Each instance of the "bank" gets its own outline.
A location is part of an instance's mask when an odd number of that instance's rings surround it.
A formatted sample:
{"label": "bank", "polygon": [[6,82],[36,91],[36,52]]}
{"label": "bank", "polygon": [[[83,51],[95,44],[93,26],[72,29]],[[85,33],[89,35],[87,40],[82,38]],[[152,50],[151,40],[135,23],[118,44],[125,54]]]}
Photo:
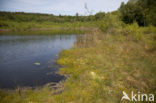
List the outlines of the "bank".
{"label": "bank", "polygon": [[[120,102],[123,95],[122,92],[125,91],[129,96],[132,91],[136,93],[139,92],[148,94],[151,93],[155,94],[156,72],[156,58],[155,43],[155,39],[154,39],[156,31],[155,27],[139,27],[135,24],[131,25],[127,25],[126,28],[118,29],[120,28],[108,29],[106,32],[97,30],[79,37],[76,42],[72,49],[62,51],[57,62],[64,67],[59,69],[59,74],[66,75],[69,77],[64,81],[62,81],[60,89],[56,89],[50,88],[46,86],[42,88],[38,88],[26,90],[21,90],[20,96],[18,89],[16,92],[4,91],[0,92],[1,99],[2,103],[8,103],[12,102],[21,103],[43,103],[41,102],[50,103],[109,103]],[[125,103],[129,101],[124,100]]]}

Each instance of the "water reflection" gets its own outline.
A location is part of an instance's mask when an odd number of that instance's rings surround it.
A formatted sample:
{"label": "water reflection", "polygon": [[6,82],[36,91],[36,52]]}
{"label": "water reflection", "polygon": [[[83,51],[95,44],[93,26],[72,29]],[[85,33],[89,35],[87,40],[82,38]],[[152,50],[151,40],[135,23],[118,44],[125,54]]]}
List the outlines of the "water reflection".
{"label": "water reflection", "polygon": [[[0,36],[0,88],[14,88],[18,86],[16,85],[23,86],[34,86],[43,85],[49,82],[57,82],[63,79],[64,77],[59,75],[55,73],[59,67],[55,61],[57,57],[57,56],[62,49],[66,49],[71,48],[77,36],[73,35],[54,35],[50,36],[46,35],[47,36],[40,35],[30,36],[8,35],[6,36]],[[36,65],[33,63],[40,63],[40,65]]]}

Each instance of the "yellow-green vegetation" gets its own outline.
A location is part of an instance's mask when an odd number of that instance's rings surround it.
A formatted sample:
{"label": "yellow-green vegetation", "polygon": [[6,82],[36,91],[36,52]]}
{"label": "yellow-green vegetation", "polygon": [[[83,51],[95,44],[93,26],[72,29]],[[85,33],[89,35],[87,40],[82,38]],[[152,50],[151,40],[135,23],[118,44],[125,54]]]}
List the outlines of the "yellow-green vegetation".
{"label": "yellow-green vegetation", "polygon": [[[62,84],[62,88],[55,89],[51,89],[46,86],[42,88],[38,88],[29,90],[18,90],[15,92],[1,90],[0,97],[1,103],[117,103],[121,101],[122,91],[126,91],[130,96],[131,91],[145,93],[147,94],[150,93],[156,94],[156,47],[156,28],[152,26],[146,27],[139,27],[137,23],[129,25],[124,24],[118,20],[118,16],[114,16],[110,14],[107,16],[109,20],[103,21],[109,25],[105,26],[102,21],[100,25],[101,28],[105,27],[105,29],[96,30],[91,32],[84,35],[80,35],[77,39],[74,48],[69,50],[65,50],[60,54],[60,58],[56,61],[64,67],[59,70],[60,75],[61,74],[69,76]],[[115,19],[118,22],[112,23]],[[125,100],[121,102],[125,102],[129,102]]]}
{"label": "yellow-green vegetation", "polygon": [[156,50],[155,52],[156,46],[156,41],[152,38],[156,36],[156,27],[139,28],[135,23],[134,25],[130,25],[123,29],[119,32],[114,32],[110,31],[106,33],[102,33],[94,32],[92,35],[88,34],[84,40],[78,42],[76,48],[62,52],[61,57],[58,61],[61,64],[66,66],[60,70],[60,73],[65,74],[72,75],[65,84],[65,91],[60,95],[58,97],[61,102],[68,103],[68,102],[77,103],[116,103],[121,101],[122,95],[122,91],[126,91],[130,95],[131,91],[139,91],[143,93],[151,93],[155,94],[156,92],[155,85],[156,87]]}
{"label": "yellow-green vegetation", "polygon": [[50,14],[42,14],[28,13],[14,12],[16,13],[6,12],[0,12],[0,34],[10,34],[14,33],[16,34],[20,32],[22,34],[32,34],[30,33],[37,34],[58,34],[60,33],[65,34],[82,33],[86,32],[85,33],[91,30],[96,27],[96,21],[99,20],[104,17],[105,14],[103,13],[98,13],[97,15],[93,16],[60,16],[62,15],[57,16]]}
{"label": "yellow-green vegetation", "polygon": [[[142,0],[148,2],[141,2],[141,0],[131,0],[130,1],[140,2],[136,4],[130,4],[120,6],[120,10],[107,14],[100,20],[88,22],[77,22],[69,23],[69,28],[72,26],[77,27],[81,27],[74,24],[75,23],[85,27],[98,27],[98,29],[89,29],[90,32],[83,35],[78,36],[75,44],[73,48],[68,50],[64,50],[57,61],[57,62],[64,67],[59,70],[59,73],[68,77],[66,80],[61,82],[61,87],[57,89],[53,89],[47,86],[42,87],[44,88],[26,89],[17,89],[16,91],[2,90],[0,92],[0,102],[3,103],[118,103],[122,102],[127,103],[129,102],[125,100],[121,101],[122,95],[123,97],[122,91],[124,91],[130,95],[131,91],[144,93],[149,94],[156,94],[156,27],[152,25],[150,21],[154,21],[153,25],[155,25],[155,14],[154,10],[156,10],[154,6],[150,6],[151,4],[154,5],[155,1],[153,0]],[[143,16],[142,15],[146,12],[145,8],[141,8],[140,5],[147,4],[150,13]],[[58,27],[68,27],[68,23],[61,23]],[[136,11],[139,7],[142,11],[140,15]],[[53,26],[48,23],[43,27],[49,27]],[[145,27],[139,27],[138,24],[141,26],[147,26]],[[57,24],[53,28],[57,27]],[[133,11],[131,14],[131,10]],[[130,8],[135,7],[137,8]],[[124,21],[125,23],[121,22]],[[93,24],[90,26],[88,25]]]}
{"label": "yellow-green vegetation", "polygon": [[9,25],[7,27],[5,26],[0,27],[0,34],[13,34],[11,33],[18,34],[60,34],[58,33],[65,34],[71,34],[75,33],[79,34],[81,33],[85,33],[93,29],[97,29],[95,28],[96,22],[76,22],[72,23],[68,22],[64,23],[45,22],[44,23],[32,22],[16,22],[0,21],[0,25],[1,24]]}

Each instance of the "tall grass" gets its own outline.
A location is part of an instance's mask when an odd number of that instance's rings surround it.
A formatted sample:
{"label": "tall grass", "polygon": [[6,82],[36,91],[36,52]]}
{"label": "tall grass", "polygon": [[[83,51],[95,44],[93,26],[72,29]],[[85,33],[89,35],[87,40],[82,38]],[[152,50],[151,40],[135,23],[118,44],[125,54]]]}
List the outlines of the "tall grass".
{"label": "tall grass", "polygon": [[[156,80],[156,69],[155,71],[156,65],[156,52],[152,46],[154,41],[152,35],[155,35],[152,31],[150,36],[146,33],[140,34],[147,28],[138,28],[138,33],[142,36],[138,38],[137,32],[131,34],[133,30],[127,31],[128,32],[125,36],[125,31],[123,31],[111,34],[105,33],[100,33],[96,32],[91,35],[89,34],[85,36],[83,40],[79,40],[75,49],[62,51],[61,58],[57,61],[61,64],[65,66],[65,68],[60,69],[60,73],[71,75],[69,79],[65,84],[65,88],[67,88],[66,92],[63,96],[59,96],[60,100],[65,100],[64,103],[68,102],[81,103],[113,103],[120,102],[122,95],[122,91],[126,91],[130,95],[131,91],[135,91],[136,93],[139,91],[143,93],[151,93],[155,94],[156,88],[155,90]],[[133,28],[137,29],[135,24],[128,27],[129,28]],[[151,43],[146,42],[151,40]],[[67,100],[66,97],[71,98]],[[79,92],[73,92],[77,90]],[[67,94],[71,92],[73,94]],[[122,28],[126,30],[127,28]],[[128,102],[127,100],[123,102]]]}

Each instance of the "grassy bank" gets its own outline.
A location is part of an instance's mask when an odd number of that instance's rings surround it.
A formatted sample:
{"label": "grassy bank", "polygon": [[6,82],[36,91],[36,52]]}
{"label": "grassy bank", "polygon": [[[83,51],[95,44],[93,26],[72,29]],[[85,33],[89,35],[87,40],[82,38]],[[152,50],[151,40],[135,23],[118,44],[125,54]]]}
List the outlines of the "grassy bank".
{"label": "grassy bank", "polygon": [[21,34],[22,32],[25,34],[33,33],[38,34],[47,33],[56,34],[63,33],[61,34],[79,33],[85,33],[92,30],[92,29],[96,27],[97,23],[96,21],[101,20],[99,19],[95,19],[95,16],[61,16],[57,16],[50,14],[42,14],[28,13],[14,12],[16,13],[6,12],[0,12],[0,34],[18,33],[20,32]]}
{"label": "grassy bank", "polygon": [[65,90],[62,94],[57,96],[57,99],[64,103],[72,102],[75,103],[116,103],[121,101],[122,96],[122,91],[126,91],[130,95],[131,91],[135,91],[136,93],[139,91],[142,93],[151,93],[156,94],[156,87],[155,89],[156,83],[156,50],[155,52],[156,46],[156,40],[152,38],[156,36],[156,28],[139,28],[136,24],[128,26],[120,31],[113,31],[111,30],[105,33],[94,32],[92,35],[88,34],[83,40],[78,41],[75,49],[62,51],[61,58],[57,61],[61,64],[66,66],[60,70],[60,73],[65,74],[72,75],[65,84]]}
{"label": "grassy bank", "polygon": [[97,29],[95,25],[96,25],[96,22],[84,22],[84,23],[82,22],[68,23],[69,22],[65,23],[47,23],[27,22],[18,23],[18,22],[6,22],[4,23],[10,26],[6,27],[4,26],[0,27],[0,32],[1,36],[3,34],[74,34],[72,33],[80,34],[89,32],[93,30],[93,29]]}
{"label": "grassy bank", "polygon": [[143,94],[156,94],[156,42],[155,11],[155,0],[129,0],[135,2],[139,1],[139,3],[130,3],[121,5],[120,10],[110,13],[104,14],[101,19],[95,20],[96,16],[79,17],[65,16],[64,17],[60,16],[33,14],[19,14],[10,16],[10,13],[5,20],[5,16],[0,17],[1,23],[0,28],[3,32],[12,31],[20,33],[19,31],[27,33],[36,32],[43,34],[47,32],[47,34],[59,33],[63,34],[68,33],[77,33],[79,34],[84,33],[85,35],[78,36],[77,41],[72,49],[62,51],[58,60],[56,61],[63,66],[58,72],[63,75],[66,75],[68,78],[60,83],[57,88],[52,88],[51,86],[37,87],[33,89],[29,89],[17,88],[17,90],[0,90],[0,102],[3,103],[130,103],[126,100],[120,101],[123,95],[122,91],[124,91],[130,96],[132,91],[137,94],[139,92]]}
{"label": "grassy bank", "polygon": [[[131,25],[121,26],[120,29],[115,27],[116,24],[113,24],[114,28],[109,28],[109,26],[101,31],[97,30],[91,33],[78,37],[76,42],[74,48],[69,50],[65,50],[60,54],[60,58],[56,61],[64,67],[60,69],[59,73],[64,75],[68,75],[70,77],[62,83],[61,88],[57,89],[52,89],[46,86],[42,88],[39,88],[27,90],[15,91],[8,91],[1,90],[0,95],[0,99],[2,103],[64,103],[116,103],[121,102],[122,91],[126,91],[130,95],[131,91],[145,93],[147,94],[150,93],[156,94],[156,48],[156,28],[151,26],[149,27],[140,27],[135,23]],[[124,103],[129,101],[123,100]]]}
{"label": "grassy bank", "polygon": [[27,30],[12,31],[6,31],[6,29],[1,29],[0,34],[1,35],[9,35],[7,34],[11,35],[9,34],[16,35],[35,35],[33,34],[38,35],[51,35],[55,34],[53,35],[58,34],[83,34],[88,33],[96,29],[99,29],[95,27],[80,27],[72,28],[68,27],[70,28],[66,27],[60,27],[56,28],[56,27],[54,28],[34,28]]}

